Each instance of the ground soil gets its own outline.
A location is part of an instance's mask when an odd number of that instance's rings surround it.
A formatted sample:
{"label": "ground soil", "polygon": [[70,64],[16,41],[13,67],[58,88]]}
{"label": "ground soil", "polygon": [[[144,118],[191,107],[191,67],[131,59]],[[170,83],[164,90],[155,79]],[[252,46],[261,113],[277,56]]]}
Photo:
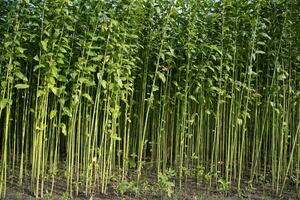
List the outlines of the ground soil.
{"label": "ground soil", "polygon": [[[273,192],[268,189],[265,189],[263,186],[259,188],[252,192],[246,191],[240,194],[234,191],[224,192],[213,190],[209,191],[203,187],[199,188],[195,184],[187,183],[180,191],[177,187],[172,194],[171,198],[167,197],[166,192],[150,191],[141,191],[137,194],[131,192],[127,192],[122,195],[118,194],[113,186],[109,187],[107,194],[103,194],[97,193],[92,196],[85,196],[84,194],[80,194],[76,197],[71,199],[85,200],[83,199],[92,200],[94,199],[99,200],[112,200],[116,199],[127,200],[166,200],[171,199],[178,200],[237,200],[241,199],[254,200],[293,200],[299,199],[294,191],[287,190],[281,197],[276,196]],[[17,200],[25,200],[36,199],[30,191],[28,187],[24,186],[20,187],[16,184],[8,183],[7,188],[6,199]],[[65,187],[61,186],[57,187],[52,195],[52,196],[45,194],[43,199],[57,199],[59,200],[70,199],[72,198],[66,198],[65,193]]]}
{"label": "ground soil", "polygon": [[[242,182],[242,183],[244,189],[238,193],[234,185],[230,191],[222,191],[215,185],[212,186],[213,189],[209,189],[208,185],[203,180],[200,184],[196,184],[194,179],[185,179],[180,190],[178,187],[172,188],[172,193],[171,197],[167,197],[167,193],[164,189],[156,189],[157,182],[157,178],[154,171],[147,169],[143,176],[140,184],[140,188],[137,193],[129,189],[125,193],[121,195],[117,188],[119,184],[116,180],[111,182],[108,186],[107,193],[105,194],[97,193],[88,196],[83,193],[79,193],[77,197],[74,196],[72,199],[85,200],[115,200],[113,199],[130,200],[175,200],[237,200],[241,199],[254,200],[295,200],[300,199],[296,192],[295,184],[287,181],[284,193],[279,197],[271,188],[271,184],[267,182],[256,183],[251,189],[247,187],[247,181]],[[36,199],[30,188],[31,183],[30,180],[29,175],[24,177],[22,186],[19,186],[18,181],[18,176],[12,173],[8,177],[6,195],[5,199],[14,200],[25,200]],[[51,190],[51,181],[45,183],[44,195],[44,199],[55,199],[60,200],[71,199],[66,197],[66,179],[63,175],[63,171],[60,172],[61,177],[57,177],[55,183],[54,190],[52,194],[46,192]],[[128,180],[132,180],[132,182],[136,182],[136,175],[135,171],[131,171]],[[171,182],[178,186],[178,180],[170,179]],[[144,187],[143,183],[147,183],[150,187]]]}

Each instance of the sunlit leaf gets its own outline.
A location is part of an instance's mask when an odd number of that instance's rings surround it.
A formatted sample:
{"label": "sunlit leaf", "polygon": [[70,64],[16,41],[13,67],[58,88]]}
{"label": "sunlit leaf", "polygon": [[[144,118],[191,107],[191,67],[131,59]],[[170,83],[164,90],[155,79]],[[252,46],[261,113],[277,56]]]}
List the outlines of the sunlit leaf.
{"label": "sunlit leaf", "polygon": [[17,84],[16,83],[15,88],[20,89],[25,89],[29,88],[29,85],[25,84]]}

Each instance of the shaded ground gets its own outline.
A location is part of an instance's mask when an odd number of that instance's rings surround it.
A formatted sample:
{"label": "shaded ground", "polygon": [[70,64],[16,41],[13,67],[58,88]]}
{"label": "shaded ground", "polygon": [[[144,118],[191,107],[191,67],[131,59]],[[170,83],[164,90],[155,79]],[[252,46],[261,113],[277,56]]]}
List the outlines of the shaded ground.
{"label": "shaded ground", "polygon": [[[129,183],[133,185],[122,190],[120,188],[121,183],[117,182],[117,179],[112,179],[108,186],[107,192],[106,194],[96,193],[92,196],[87,196],[83,193],[79,193],[77,198],[75,194],[73,199],[83,200],[87,199],[88,200],[112,200],[116,199],[127,200],[174,200],[237,200],[241,199],[256,200],[295,200],[300,199],[296,192],[295,184],[289,181],[288,180],[284,192],[281,197],[276,196],[275,192],[271,189],[271,185],[268,181],[257,183],[250,188],[249,188],[246,181],[242,181],[242,192],[238,193],[233,184],[231,191],[221,191],[219,186],[215,185],[211,185],[213,189],[208,190],[208,186],[206,181],[199,181],[200,183],[196,184],[194,179],[187,178],[182,184],[181,189],[172,186],[174,182],[178,186],[178,181],[175,176],[163,182],[157,181],[156,173],[149,168],[145,170],[144,174],[139,182],[139,187],[137,187],[136,178],[136,173],[134,170],[129,172],[128,180],[133,180]],[[27,171],[26,175],[23,179],[22,187],[18,185],[18,176],[11,172],[7,180],[6,199],[13,200],[19,200],[36,199],[30,189],[31,181],[30,183],[29,171]],[[46,192],[51,190],[51,180],[46,181],[44,187],[44,199],[51,199],[64,200],[69,199],[66,190],[66,179],[63,175],[63,166],[58,176],[56,177],[53,192],[54,193]],[[84,185],[82,186],[80,190],[84,191]],[[168,196],[168,191],[170,191],[170,195]],[[168,185],[171,190],[168,190]]]}
{"label": "shaded ground", "polygon": [[[172,197],[170,198],[163,197],[159,194],[141,194],[136,196],[134,195],[130,195],[126,194],[121,196],[115,193],[111,194],[103,195],[97,195],[90,197],[78,197],[73,199],[83,200],[86,199],[90,200],[94,199],[98,200],[111,200],[116,199],[127,200],[139,200],[137,199],[146,200],[150,199],[157,200],[169,199],[186,200],[237,200],[241,199],[258,200],[280,200],[280,199],[284,200],[288,200],[299,199],[296,197],[289,197],[275,198],[269,194],[265,193],[257,194],[251,194],[243,196],[233,195],[225,196],[224,194],[210,193],[205,192],[201,194],[192,193],[188,193],[187,191],[180,192],[174,193]],[[28,194],[22,192],[15,188],[8,188],[7,193],[7,199],[15,200],[36,199],[32,196]],[[66,199],[63,195],[55,194],[51,197],[46,197],[43,199]]]}
{"label": "shaded ground", "polygon": [[[147,190],[139,191],[138,194],[128,191],[121,195],[117,192],[114,186],[110,186],[108,190],[107,194],[102,194],[98,193],[87,197],[83,194],[81,194],[77,197],[72,199],[85,200],[83,199],[92,200],[94,199],[99,200],[111,200],[115,199],[128,200],[165,200],[169,199],[180,200],[237,200],[241,199],[256,200],[293,200],[299,199],[294,191],[287,190],[281,197],[276,197],[275,194],[262,186],[258,188],[252,192],[244,192],[244,194],[237,195],[237,192],[232,191],[225,193],[226,192],[209,191],[202,187],[198,187],[194,184],[190,183],[185,185],[181,190],[175,188],[172,194],[171,198],[167,197],[167,193],[164,191],[153,191]],[[28,188],[24,187],[18,187],[16,184],[8,183],[7,188],[7,195],[6,199],[17,200],[25,200],[36,199],[32,194]],[[46,192],[43,199],[59,199],[63,200],[68,199],[65,192],[65,187],[59,186],[63,188],[56,188],[52,196]]]}

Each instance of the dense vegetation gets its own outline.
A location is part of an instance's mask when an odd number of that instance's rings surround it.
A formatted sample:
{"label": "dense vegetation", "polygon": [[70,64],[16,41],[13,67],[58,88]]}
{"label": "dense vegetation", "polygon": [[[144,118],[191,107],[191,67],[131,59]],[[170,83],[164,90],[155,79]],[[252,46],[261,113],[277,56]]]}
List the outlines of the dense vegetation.
{"label": "dense vegetation", "polygon": [[1,142],[0,193],[4,197],[9,176],[18,177],[18,184],[23,185],[25,177],[29,177],[35,197],[42,197],[47,183],[53,189],[58,177],[65,176],[66,189],[71,196],[83,191],[87,194],[107,191],[108,184],[113,178],[124,182],[131,173],[136,173],[136,181],[143,177],[145,166],[150,167],[158,177],[172,169],[176,175],[176,186],[180,186],[191,177],[196,182],[206,182],[207,187],[235,188],[239,191],[246,187],[254,187],[257,182],[270,181],[272,188],[279,196],[288,184],[294,186],[296,193],[300,188],[300,3],[296,0],[224,0],[220,1],[204,0],[49,0],[23,0],[5,1],[1,0],[0,5],[0,133]]}

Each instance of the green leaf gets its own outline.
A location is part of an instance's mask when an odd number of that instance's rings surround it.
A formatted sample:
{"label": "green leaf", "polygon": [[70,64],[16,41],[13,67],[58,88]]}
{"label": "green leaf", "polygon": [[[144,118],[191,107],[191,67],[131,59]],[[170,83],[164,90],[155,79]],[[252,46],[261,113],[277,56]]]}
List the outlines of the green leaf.
{"label": "green leaf", "polygon": [[18,53],[23,54],[26,49],[25,49],[21,47],[17,47],[16,49]]}
{"label": "green leaf", "polygon": [[41,41],[41,45],[43,50],[46,51],[47,51],[47,49],[48,39],[44,39],[46,40]]}
{"label": "green leaf", "polygon": [[29,88],[29,85],[25,84],[17,84],[16,83],[15,88],[20,89],[24,89]]}
{"label": "green leaf", "polygon": [[237,121],[238,125],[242,125],[243,121],[241,118],[238,118]]}
{"label": "green leaf", "polygon": [[113,140],[121,141],[121,138],[114,134],[112,134],[111,137],[112,141]]}
{"label": "green leaf", "polygon": [[259,45],[266,46],[266,43],[259,41],[256,43]]}
{"label": "green leaf", "polygon": [[101,61],[103,57],[102,55],[99,55],[94,57],[90,60],[95,61]]}
{"label": "green leaf", "polygon": [[0,110],[3,110],[7,105],[12,103],[12,100],[6,99],[1,99],[0,102]]}
{"label": "green leaf", "polygon": [[72,117],[72,113],[70,109],[66,107],[64,107],[63,110],[63,115],[67,115],[68,117]]}
{"label": "green leaf", "polygon": [[83,84],[86,84],[88,86],[94,86],[95,84],[96,83],[92,80],[82,77],[80,79],[79,77],[79,82]]}
{"label": "green leaf", "polygon": [[166,79],[163,73],[162,73],[158,71],[157,74],[159,78],[160,78],[163,83],[165,83]]}
{"label": "green leaf", "polygon": [[60,74],[57,78],[58,81],[63,82],[68,82],[68,80],[65,76],[61,75]]}
{"label": "green leaf", "polygon": [[57,61],[57,63],[62,64],[64,64],[64,60],[62,58],[58,58]]}
{"label": "green leaf", "polygon": [[62,47],[59,48],[60,52],[65,53],[67,53],[66,49]]}
{"label": "green leaf", "polygon": [[268,34],[264,33],[260,33],[262,36],[270,40],[271,40],[271,38]]}
{"label": "green leaf", "polygon": [[160,90],[159,89],[159,87],[155,85],[153,87],[153,92]]}
{"label": "green leaf", "polygon": [[13,64],[17,66],[21,66],[21,63],[17,61],[13,61]]}
{"label": "green leaf", "polygon": [[101,80],[100,83],[104,89],[106,89],[107,83],[105,80]]}
{"label": "green leaf", "polygon": [[37,92],[37,97],[40,97],[46,94],[47,93],[43,90],[39,89]]}
{"label": "green leaf", "polygon": [[60,98],[58,101],[60,105],[60,106],[64,107],[64,105],[66,101],[66,99],[64,98]]}
{"label": "green leaf", "polygon": [[22,73],[23,72],[17,71],[15,75],[16,75],[16,77],[26,82],[28,82],[28,81],[27,77]]}
{"label": "green leaf", "polygon": [[120,77],[119,76],[115,76],[115,80],[120,88],[124,87],[123,86],[123,83]]}
{"label": "green leaf", "polygon": [[52,110],[50,113],[50,119],[53,119],[57,114],[57,110]]}
{"label": "green leaf", "polygon": [[189,98],[194,101],[198,103],[199,103],[195,97],[196,96],[190,95]]}
{"label": "green leaf", "polygon": [[119,23],[118,22],[117,20],[112,19],[111,22],[112,26],[113,26],[117,27]]}
{"label": "green leaf", "polygon": [[57,95],[58,93],[58,88],[50,84],[48,86],[51,91],[52,91],[54,95]]}
{"label": "green leaf", "polygon": [[215,45],[211,45],[210,48],[216,51],[222,56],[223,54],[221,50]]}
{"label": "green leaf", "polygon": [[86,93],[85,92],[82,96],[84,97],[91,102],[93,102],[93,101],[90,95]]}
{"label": "green leaf", "polygon": [[5,42],[4,45],[5,48],[7,48],[12,45],[12,42],[10,40],[9,42]]}
{"label": "green leaf", "polygon": [[259,54],[265,54],[265,52],[260,50],[258,50],[254,53]]}
{"label": "green leaf", "polygon": [[33,57],[35,58],[32,58],[36,61],[39,61],[39,58],[37,54],[36,56]]}
{"label": "green leaf", "polygon": [[286,78],[285,74],[281,74],[278,76],[278,80],[281,81],[286,79]]}
{"label": "green leaf", "polygon": [[87,55],[91,57],[93,57],[97,55],[95,52],[91,51],[87,51]]}
{"label": "green leaf", "polygon": [[33,70],[34,72],[41,68],[45,68],[45,65],[41,64],[37,65],[36,65]]}
{"label": "green leaf", "polygon": [[254,53],[252,53],[251,56],[253,60],[256,60],[256,54]]}
{"label": "green leaf", "polygon": [[66,126],[63,122],[61,125],[61,130],[64,136],[65,135],[66,137],[67,133]]}

